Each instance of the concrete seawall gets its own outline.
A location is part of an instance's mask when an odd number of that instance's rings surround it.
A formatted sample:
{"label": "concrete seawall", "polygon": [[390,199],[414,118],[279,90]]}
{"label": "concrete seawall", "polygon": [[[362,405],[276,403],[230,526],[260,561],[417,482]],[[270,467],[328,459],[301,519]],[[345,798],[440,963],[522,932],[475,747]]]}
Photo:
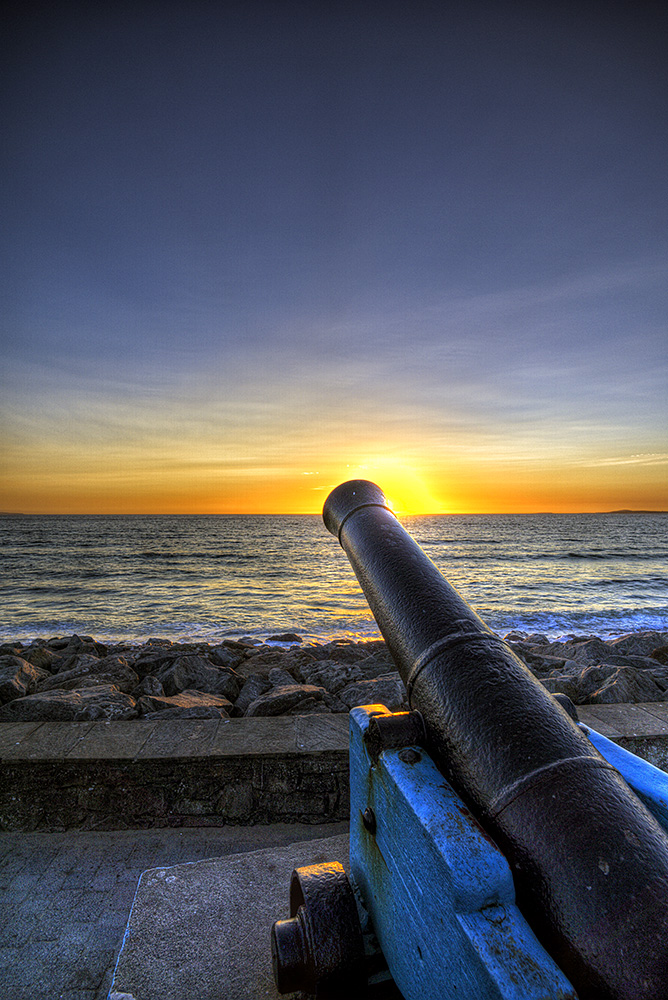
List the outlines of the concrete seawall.
{"label": "concrete seawall", "polygon": [[[348,818],[348,718],[344,715],[316,715],[249,719],[146,722],[38,723],[0,723],[0,829],[5,831],[112,830],[267,823],[331,823]],[[668,771],[668,703],[580,706],[580,720],[630,751]]]}

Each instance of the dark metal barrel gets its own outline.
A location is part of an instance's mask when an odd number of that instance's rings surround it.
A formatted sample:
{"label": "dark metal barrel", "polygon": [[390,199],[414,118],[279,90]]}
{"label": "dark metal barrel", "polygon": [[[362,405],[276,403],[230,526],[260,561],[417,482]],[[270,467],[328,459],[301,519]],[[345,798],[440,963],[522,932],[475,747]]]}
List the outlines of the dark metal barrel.
{"label": "dark metal barrel", "polygon": [[339,537],[409,692],[410,706],[423,714],[429,750],[440,769],[507,856],[514,876],[518,904],[540,941],[570,979],[582,1000],[668,1000],[668,837],[617,772],[597,752],[564,710],[558,706],[506,643],[497,638],[451,586],[390,511],[382,491],[371,482],[357,480],[340,485],[326,500],[323,515],[328,530]]}

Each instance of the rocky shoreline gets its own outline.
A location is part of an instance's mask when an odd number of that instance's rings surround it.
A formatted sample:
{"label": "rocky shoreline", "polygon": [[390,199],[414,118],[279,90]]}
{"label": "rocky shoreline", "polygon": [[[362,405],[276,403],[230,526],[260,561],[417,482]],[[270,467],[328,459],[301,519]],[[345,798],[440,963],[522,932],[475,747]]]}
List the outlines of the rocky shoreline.
{"label": "rocky shoreline", "polygon": [[[406,707],[405,687],[382,640],[305,643],[295,634],[272,635],[264,642],[250,638],[181,643],[155,637],[143,643],[106,643],[79,635],[0,644],[0,722],[198,719],[342,713],[359,704],[382,703],[393,711]],[[563,692],[577,705],[668,701],[668,631],[633,632],[607,641],[595,636],[569,637],[553,641],[543,635],[511,633],[503,637],[538,680],[552,693]]]}

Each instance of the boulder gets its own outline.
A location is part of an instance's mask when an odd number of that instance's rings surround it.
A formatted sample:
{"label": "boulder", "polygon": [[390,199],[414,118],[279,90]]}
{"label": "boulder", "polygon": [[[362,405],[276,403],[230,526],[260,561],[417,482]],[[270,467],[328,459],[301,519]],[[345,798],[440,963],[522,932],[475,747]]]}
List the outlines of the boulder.
{"label": "boulder", "polygon": [[33,693],[36,689],[39,682],[44,679],[51,676],[47,670],[33,664],[16,655],[0,655],[0,705],[14,700],[22,698]]}
{"label": "boulder", "polygon": [[161,683],[154,675],[147,675],[138,683],[131,693],[135,698],[139,698],[143,695],[148,695],[162,697],[166,694]]}
{"label": "boulder", "polygon": [[338,692],[338,697],[349,709],[360,705],[381,704],[391,711],[396,711],[407,707],[405,687],[398,672],[393,672],[377,678],[353,682]]}
{"label": "boulder", "polygon": [[55,658],[52,663],[52,671],[56,673],[67,673],[78,670],[84,672],[83,668],[90,666],[95,666],[99,661],[99,657],[91,653],[75,653]]}
{"label": "boulder", "polygon": [[239,652],[234,652],[227,646],[223,644],[215,647],[211,649],[208,655],[211,663],[217,666],[227,667],[235,669],[242,660],[242,656]]}
{"label": "boulder", "polygon": [[616,653],[615,649],[607,643],[596,637],[594,637],[577,643],[573,643],[572,648],[572,655],[570,658],[579,663],[587,666],[607,662],[607,657]]}
{"label": "boulder", "polygon": [[633,667],[618,667],[606,680],[600,688],[592,694],[587,703],[592,704],[633,703],[644,702],[656,702],[665,700],[665,692],[647,670],[638,670]]}
{"label": "boulder", "polygon": [[263,694],[271,689],[272,685],[262,674],[252,674],[245,682],[234,704],[238,714],[244,715],[251,703],[257,699]]}
{"label": "boulder", "polygon": [[652,659],[663,665],[668,665],[668,645],[664,645],[657,648],[652,651],[651,656]]}
{"label": "boulder", "polygon": [[575,696],[568,694],[574,704],[587,704],[592,695],[601,688],[605,681],[615,673],[618,668],[615,664],[605,664],[586,667],[575,680],[575,688],[576,692]]}
{"label": "boulder", "polygon": [[280,633],[282,634],[272,635],[267,638],[266,642],[298,643],[302,643],[303,639],[296,633]]}
{"label": "boulder", "polygon": [[129,695],[121,692],[114,685],[101,685],[94,687],[67,691],[53,690],[27,696],[8,703],[0,709],[0,721],[27,721],[31,722],[52,721],[83,721],[132,719],[139,715],[136,700]]}
{"label": "boulder", "polygon": [[51,675],[39,683],[37,687],[38,692],[57,689],[62,690],[70,690],[98,685],[113,685],[125,693],[131,693],[137,684],[139,679],[135,671],[131,669],[126,660],[120,656],[108,656],[101,659],[82,657],[82,664],[70,670]]}
{"label": "boulder", "polygon": [[668,632],[649,631],[626,634],[611,641],[610,645],[615,653],[650,656],[657,647],[668,644]]}
{"label": "boulder", "polygon": [[545,687],[550,693],[562,693],[568,696],[574,704],[578,704],[578,693],[577,678],[569,674],[557,674],[550,677],[545,677],[540,680],[541,685]]}
{"label": "boulder", "polygon": [[171,696],[187,689],[222,695],[232,702],[239,694],[243,685],[243,678],[229,667],[217,667],[200,655],[192,654],[178,657],[158,672],[157,677],[162,684],[166,695]]}
{"label": "boulder", "polygon": [[57,653],[49,648],[46,644],[41,642],[32,644],[21,651],[21,656],[28,662],[36,666],[47,670],[51,670],[53,665],[59,658]]}
{"label": "boulder", "polygon": [[295,683],[295,678],[286,670],[279,668],[272,668],[269,673],[267,678],[271,686],[275,688],[289,686],[293,686]]}
{"label": "boulder", "polygon": [[339,663],[333,660],[315,660],[301,665],[300,676],[305,683],[323,687],[332,694],[336,694],[352,682],[365,679],[360,668],[357,664],[347,664]]}
{"label": "boulder", "polygon": [[230,701],[223,696],[194,690],[186,690],[172,696],[155,696],[147,695],[140,697],[139,702],[140,711],[144,717],[169,718],[229,718],[229,712],[233,707]]}
{"label": "boulder", "polygon": [[314,701],[322,704],[322,711],[330,711],[325,700],[327,693],[323,688],[312,685],[292,684],[274,688],[261,695],[249,705],[245,713],[245,717],[268,716],[274,716],[288,714],[301,714],[299,708],[303,703],[306,713],[313,712]]}

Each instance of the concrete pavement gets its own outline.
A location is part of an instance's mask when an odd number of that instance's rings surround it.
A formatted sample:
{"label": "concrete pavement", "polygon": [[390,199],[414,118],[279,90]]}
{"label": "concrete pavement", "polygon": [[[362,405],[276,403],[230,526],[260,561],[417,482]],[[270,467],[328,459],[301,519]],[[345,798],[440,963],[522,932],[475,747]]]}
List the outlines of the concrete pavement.
{"label": "concrete pavement", "polygon": [[108,832],[0,833],[0,890],[2,897],[0,924],[0,992],[4,1000],[107,1000],[113,971],[140,876],[146,870],[345,834],[347,822],[319,826],[279,824],[269,826],[141,830]]}

